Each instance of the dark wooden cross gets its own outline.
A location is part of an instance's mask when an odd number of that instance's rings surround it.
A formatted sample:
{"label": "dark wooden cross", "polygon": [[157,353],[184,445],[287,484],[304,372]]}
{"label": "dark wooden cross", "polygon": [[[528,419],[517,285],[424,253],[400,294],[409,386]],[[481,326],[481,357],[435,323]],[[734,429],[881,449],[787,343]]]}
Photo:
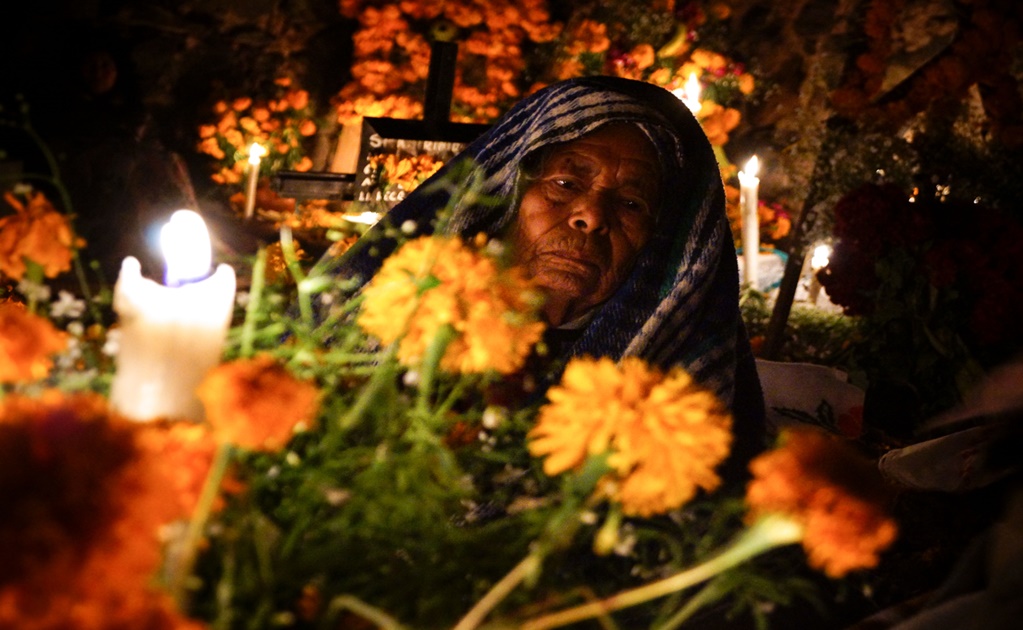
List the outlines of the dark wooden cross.
{"label": "dark wooden cross", "polygon": [[[431,53],[424,105],[424,116],[422,120],[383,118],[363,118],[362,146],[360,150],[360,171],[365,159],[365,155],[370,142],[393,141],[435,141],[444,143],[467,144],[487,129],[487,125],[450,122],[450,113],[455,76],[458,47],[456,42],[434,41],[431,45]],[[271,188],[282,197],[298,199],[353,199],[357,188],[357,174],[346,173],[279,171],[271,177]]]}

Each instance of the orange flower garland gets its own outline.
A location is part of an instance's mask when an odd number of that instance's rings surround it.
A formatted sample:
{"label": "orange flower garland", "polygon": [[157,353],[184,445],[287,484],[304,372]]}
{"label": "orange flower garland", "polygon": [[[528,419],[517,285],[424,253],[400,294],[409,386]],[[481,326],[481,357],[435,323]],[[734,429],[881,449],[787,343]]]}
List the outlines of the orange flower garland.
{"label": "orange flower garland", "polygon": [[754,477],[748,486],[746,495],[751,520],[769,514],[782,514],[801,523],[804,529],[803,542],[810,564],[832,577],[840,577],[853,570],[875,566],[879,559],[878,554],[893,542],[897,533],[896,523],[882,511],[886,494],[878,472],[841,439],[818,430],[806,428],[788,430],[781,435],[781,446],[758,457],[749,465]]}
{"label": "orange flower garland", "polygon": [[248,359],[242,359],[223,364],[213,369],[199,386],[197,394],[204,405],[207,419],[219,441],[254,450],[277,450],[284,446],[298,429],[310,426],[315,420],[319,402],[319,391],[313,384],[298,379],[270,356],[263,355]]}
{"label": "orange flower garland", "polygon": [[273,98],[258,100],[246,96],[233,99],[230,103],[224,99],[213,105],[213,113],[219,117],[215,124],[204,124],[199,127],[198,151],[211,157],[218,162],[216,171],[210,178],[220,184],[239,184],[248,169],[249,147],[256,142],[269,151],[260,161],[260,171],[265,174],[281,169],[303,171],[309,171],[313,165],[304,145],[305,139],[317,133],[318,127],[308,92],[294,85],[290,78],[282,77],[275,81],[277,93]]}

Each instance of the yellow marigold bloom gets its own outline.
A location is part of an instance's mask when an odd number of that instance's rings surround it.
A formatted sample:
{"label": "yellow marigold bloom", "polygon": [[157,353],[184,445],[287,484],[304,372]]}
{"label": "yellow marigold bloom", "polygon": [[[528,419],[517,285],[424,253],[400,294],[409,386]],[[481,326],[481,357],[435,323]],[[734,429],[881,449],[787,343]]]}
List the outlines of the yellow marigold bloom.
{"label": "yellow marigold bloom", "polygon": [[52,278],[70,269],[74,249],[84,245],[84,241],[75,236],[68,217],[57,211],[43,193],[37,191],[30,194],[25,204],[13,194],[7,191],[3,198],[17,213],[0,218],[0,272],[15,280],[20,280],[26,272],[25,258],[31,260],[41,266],[46,277]]}
{"label": "yellow marigold bloom", "polygon": [[696,385],[689,374],[677,367],[665,373],[637,358],[629,357],[617,364],[608,358],[573,359],[566,367],[561,383],[548,391],[548,404],[541,408],[536,425],[530,432],[529,450],[535,456],[545,456],[544,471],[551,475],[578,468],[591,456],[610,453],[608,463],[614,471],[604,485],[622,505],[624,514],[646,517],[680,507],[694,496],[698,488],[714,490],[721,481],[714,468],[728,455],[731,444],[731,415],[714,395]]}
{"label": "yellow marigold bloom", "polygon": [[418,364],[438,333],[444,326],[451,326],[456,333],[441,361],[441,368],[450,372],[477,373],[490,370],[508,374],[519,369],[542,333],[544,324],[538,320],[539,297],[519,268],[499,269],[495,261],[472,250],[456,237],[422,237],[405,244],[385,262],[364,291],[364,302],[358,321],[361,327],[387,344],[400,340],[398,357],[406,365]]}
{"label": "yellow marigold bloom", "polygon": [[897,533],[896,523],[882,509],[887,493],[877,470],[840,438],[812,428],[786,430],[781,437],[781,446],[754,459],[749,466],[754,476],[747,488],[746,498],[752,519],[768,514],[780,513],[802,524],[805,530],[803,541],[810,565],[833,577],[840,577],[852,570],[876,566],[880,552],[893,542]]}
{"label": "yellow marigold bloom", "polygon": [[67,343],[67,335],[53,327],[49,321],[26,311],[22,306],[12,302],[2,302],[0,306],[0,383],[6,383],[37,380],[46,376],[51,368],[51,356],[65,348]]}
{"label": "yellow marigold bloom", "polygon": [[298,379],[271,357],[264,355],[222,364],[211,371],[197,389],[197,394],[204,406],[207,420],[218,439],[244,448],[256,450],[275,450],[284,446],[299,427],[309,425],[315,420],[319,403],[319,391],[313,384]]}

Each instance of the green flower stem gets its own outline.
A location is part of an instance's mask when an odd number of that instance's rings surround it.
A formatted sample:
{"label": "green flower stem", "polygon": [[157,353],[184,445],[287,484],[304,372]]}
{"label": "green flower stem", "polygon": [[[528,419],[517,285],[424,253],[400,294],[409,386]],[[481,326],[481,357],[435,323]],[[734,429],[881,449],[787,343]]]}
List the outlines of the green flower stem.
{"label": "green flower stem", "polygon": [[398,621],[384,612],[350,595],[340,595],[331,600],[328,611],[335,614],[344,610],[350,610],[362,618],[375,624],[379,628],[386,630],[400,630],[404,628]]}
{"label": "green flower stem", "polygon": [[187,609],[187,584],[192,572],[197,556],[198,547],[222,481],[232,456],[233,448],[231,444],[220,444],[216,452],[196,506],[189,521],[181,553],[170,579],[170,592],[182,610]]}
{"label": "green flower stem", "polygon": [[520,584],[528,577],[540,569],[542,558],[539,553],[532,553],[527,556],[488,591],[460,621],[454,626],[453,630],[473,630],[479,626],[494,607],[498,604]]}
{"label": "green flower stem", "polygon": [[447,324],[439,328],[426,351],[421,368],[416,409],[419,416],[425,418],[429,416],[430,400],[437,371],[440,363],[449,344],[456,337],[457,333],[451,325]]}
{"label": "green flower stem", "polygon": [[720,574],[706,584],[686,602],[687,603],[663,624],[657,627],[657,630],[674,630],[680,626],[705,605],[717,600],[727,592],[727,587],[723,578]]}
{"label": "green flower stem", "polygon": [[393,367],[398,345],[394,342],[381,357],[379,366],[372,369],[370,379],[363,387],[356,402],[339,422],[339,427],[343,430],[347,430],[356,424],[372,403],[378,393],[395,375],[395,371]]}
{"label": "green flower stem", "polygon": [[549,520],[542,535],[536,542],[528,555],[488,591],[452,630],[472,630],[482,623],[488,614],[522,582],[535,580],[544,559],[553,552],[568,546],[581,525],[580,513],[601,500],[592,495],[597,482],[608,470],[605,456],[588,458],[579,472],[565,479],[565,502]]}
{"label": "green flower stem", "polygon": [[249,298],[246,308],[246,313],[241,333],[240,353],[242,357],[246,358],[251,356],[253,352],[253,346],[257,323],[256,322],[262,298],[265,280],[265,272],[267,257],[266,248],[260,248],[253,266],[251,283],[249,293]]}
{"label": "green flower stem", "polygon": [[539,630],[558,627],[636,605],[682,590],[711,578],[773,548],[799,542],[804,534],[802,526],[788,517],[774,514],[761,518],[739,535],[720,552],[703,563],[666,578],[632,589],[624,591],[600,601],[592,602],[528,620],[521,625],[521,630]]}
{"label": "green flower stem", "polygon": [[304,330],[311,330],[313,326],[313,312],[310,292],[304,288],[305,275],[302,271],[297,257],[291,230],[288,226],[281,227],[280,240],[282,253],[289,270],[295,281],[298,288],[298,297],[300,313],[304,325]]}

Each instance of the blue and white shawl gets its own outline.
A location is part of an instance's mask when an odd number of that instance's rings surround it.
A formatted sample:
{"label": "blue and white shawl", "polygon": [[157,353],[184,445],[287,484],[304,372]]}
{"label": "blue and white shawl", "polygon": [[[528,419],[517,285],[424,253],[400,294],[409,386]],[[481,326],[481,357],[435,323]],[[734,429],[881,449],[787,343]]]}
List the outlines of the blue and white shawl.
{"label": "blue and white shawl", "polygon": [[[648,83],[611,77],[586,77],[553,84],[520,101],[500,121],[389,212],[388,221],[393,227],[414,220],[419,235],[433,231],[432,217],[450,202],[455,210],[439,229],[471,239],[475,234],[501,235],[514,220],[520,191],[519,166],[527,155],[551,144],[573,140],[606,124],[624,122],[636,124],[653,143],[662,161],[663,199],[653,236],[623,286],[601,306],[580,337],[566,349],[568,356],[640,357],[661,367],[682,366],[698,381],[731,404],[738,429],[745,423],[762,424],[763,404],[755,368],[738,309],[739,278],[734,247],[724,208],[724,193],[718,165],[705,134],[691,112],[671,92]],[[344,275],[370,277],[396,245],[382,236],[383,227],[378,224],[366,247],[354,247],[338,262]],[[478,203],[476,197],[463,195],[469,178],[463,176],[466,161],[472,161],[483,194],[504,200],[496,205]],[[446,186],[434,185],[455,173],[463,175]]]}

